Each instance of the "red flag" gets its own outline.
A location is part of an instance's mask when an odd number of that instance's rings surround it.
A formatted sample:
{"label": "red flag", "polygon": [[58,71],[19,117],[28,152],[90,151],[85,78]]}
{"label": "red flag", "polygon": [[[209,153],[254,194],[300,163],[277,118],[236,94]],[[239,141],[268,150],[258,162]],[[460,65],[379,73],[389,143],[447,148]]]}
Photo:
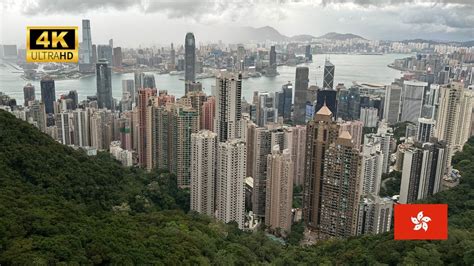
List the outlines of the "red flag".
{"label": "red flag", "polygon": [[395,240],[446,240],[448,236],[448,204],[399,204],[394,206],[394,236]]}

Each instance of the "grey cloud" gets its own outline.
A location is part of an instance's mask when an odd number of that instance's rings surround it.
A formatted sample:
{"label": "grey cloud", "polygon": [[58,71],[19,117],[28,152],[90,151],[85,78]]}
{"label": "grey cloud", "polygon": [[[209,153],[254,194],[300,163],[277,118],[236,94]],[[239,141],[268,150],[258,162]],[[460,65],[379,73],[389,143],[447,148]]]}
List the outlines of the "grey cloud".
{"label": "grey cloud", "polygon": [[327,6],[333,4],[353,4],[358,5],[364,7],[368,7],[372,6],[377,7],[393,6],[397,6],[407,4],[429,4],[434,6],[439,5],[445,5],[452,4],[464,6],[474,6],[474,0],[322,0],[322,5]]}

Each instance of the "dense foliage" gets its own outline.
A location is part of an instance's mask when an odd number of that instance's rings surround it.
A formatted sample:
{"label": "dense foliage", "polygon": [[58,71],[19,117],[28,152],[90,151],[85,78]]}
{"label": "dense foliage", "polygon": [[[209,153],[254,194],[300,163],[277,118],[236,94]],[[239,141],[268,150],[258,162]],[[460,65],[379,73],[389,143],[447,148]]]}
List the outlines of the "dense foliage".
{"label": "dense foliage", "polygon": [[379,195],[382,197],[391,197],[395,195],[399,195],[400,191],[401,179],[401,172],[397,171],[393,171],[387,174],[383,174],[382,177],[381,185]]}
{"label": "dense foliage", "polygon": [[[294,245],[284,246],[271,240],[262,232],[252,233],[242,232],[233,224],[223,224],[193,212],[187,213],[189,198],[187,192],[177,189],[174,176],[162,171],[147,173],[135,168],[123,168],[105,152],[89,158],[84,153],[56,143],[27,123],[19,120],[4,111],[0,112],[0,264],[54,264],[62,262],[81,264],[216,264],[220,265],[265,264],[289,265],[325,263],[341,264],[354,263],[365,264],[384,263],[393,265],[401,263],[412,264],[424,262],[428,265],[445,264],[474,264],[474,236],[472,222],[474,218],[474,168],[470,162],[474,160],[474,139],[470,140],[463,152],[455,157],[456,166],[464,176],[462,184],[453,190],[440,193],[426,201],[449,203],[450,223],[449,239],[445,241],[394,241],[392,234],[357,237],[346,240],[332,240],[305,247]],[[290,235],[289,243],[298,243],[301,236],[301,225],[295,225],[295,234]]]}

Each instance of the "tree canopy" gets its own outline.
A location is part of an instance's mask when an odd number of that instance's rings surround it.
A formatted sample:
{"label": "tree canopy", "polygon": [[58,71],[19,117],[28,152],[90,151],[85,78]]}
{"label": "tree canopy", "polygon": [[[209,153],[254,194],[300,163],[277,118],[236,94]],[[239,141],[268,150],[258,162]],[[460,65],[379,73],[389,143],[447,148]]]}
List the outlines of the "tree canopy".
{"label": "tree canopy", "polygon": [[137,168],[125,168],[105,153],[90,157],[80,150],[76,150],[58,143],[29,124],[4,111],[0,112],[0,264],[192,264],[239,265],[260,264],[293,265],[325,263],[332,264],[418,264],[423,262],[429,265],[443,264],[472,265],[474,261],[474,235],[473,231],[474,211],[474,166],[469,162],[474,161],[474,139],[470,139],[463,151],[454,157],[455,167],[461,171],[463,177],[460,186],[437,194],[424,202],[449,203],[449,239],[445,241],[394,241],[392,233],[331,240],[304,247],[297,245],[300,236],[295,235],[287,246],[271,240],[261,231],[250,233],[239,230],[234,223],[224,224],[211,218],[189,211],[189,192],[177,188],[175,176],[164,171],[155,170],[149,173]]}

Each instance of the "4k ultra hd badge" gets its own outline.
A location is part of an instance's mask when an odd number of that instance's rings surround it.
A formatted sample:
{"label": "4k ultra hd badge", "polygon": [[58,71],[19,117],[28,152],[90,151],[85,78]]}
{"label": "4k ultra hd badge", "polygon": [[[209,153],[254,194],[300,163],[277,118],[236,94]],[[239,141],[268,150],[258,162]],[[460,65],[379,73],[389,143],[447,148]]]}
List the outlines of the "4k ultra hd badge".
{"label": "4k ultra hd badge", "polygon": [[27,33],[26,58],[27,62],[51,62],[74,63],[78,62],[78,26],[29,26],[27,29]]}

